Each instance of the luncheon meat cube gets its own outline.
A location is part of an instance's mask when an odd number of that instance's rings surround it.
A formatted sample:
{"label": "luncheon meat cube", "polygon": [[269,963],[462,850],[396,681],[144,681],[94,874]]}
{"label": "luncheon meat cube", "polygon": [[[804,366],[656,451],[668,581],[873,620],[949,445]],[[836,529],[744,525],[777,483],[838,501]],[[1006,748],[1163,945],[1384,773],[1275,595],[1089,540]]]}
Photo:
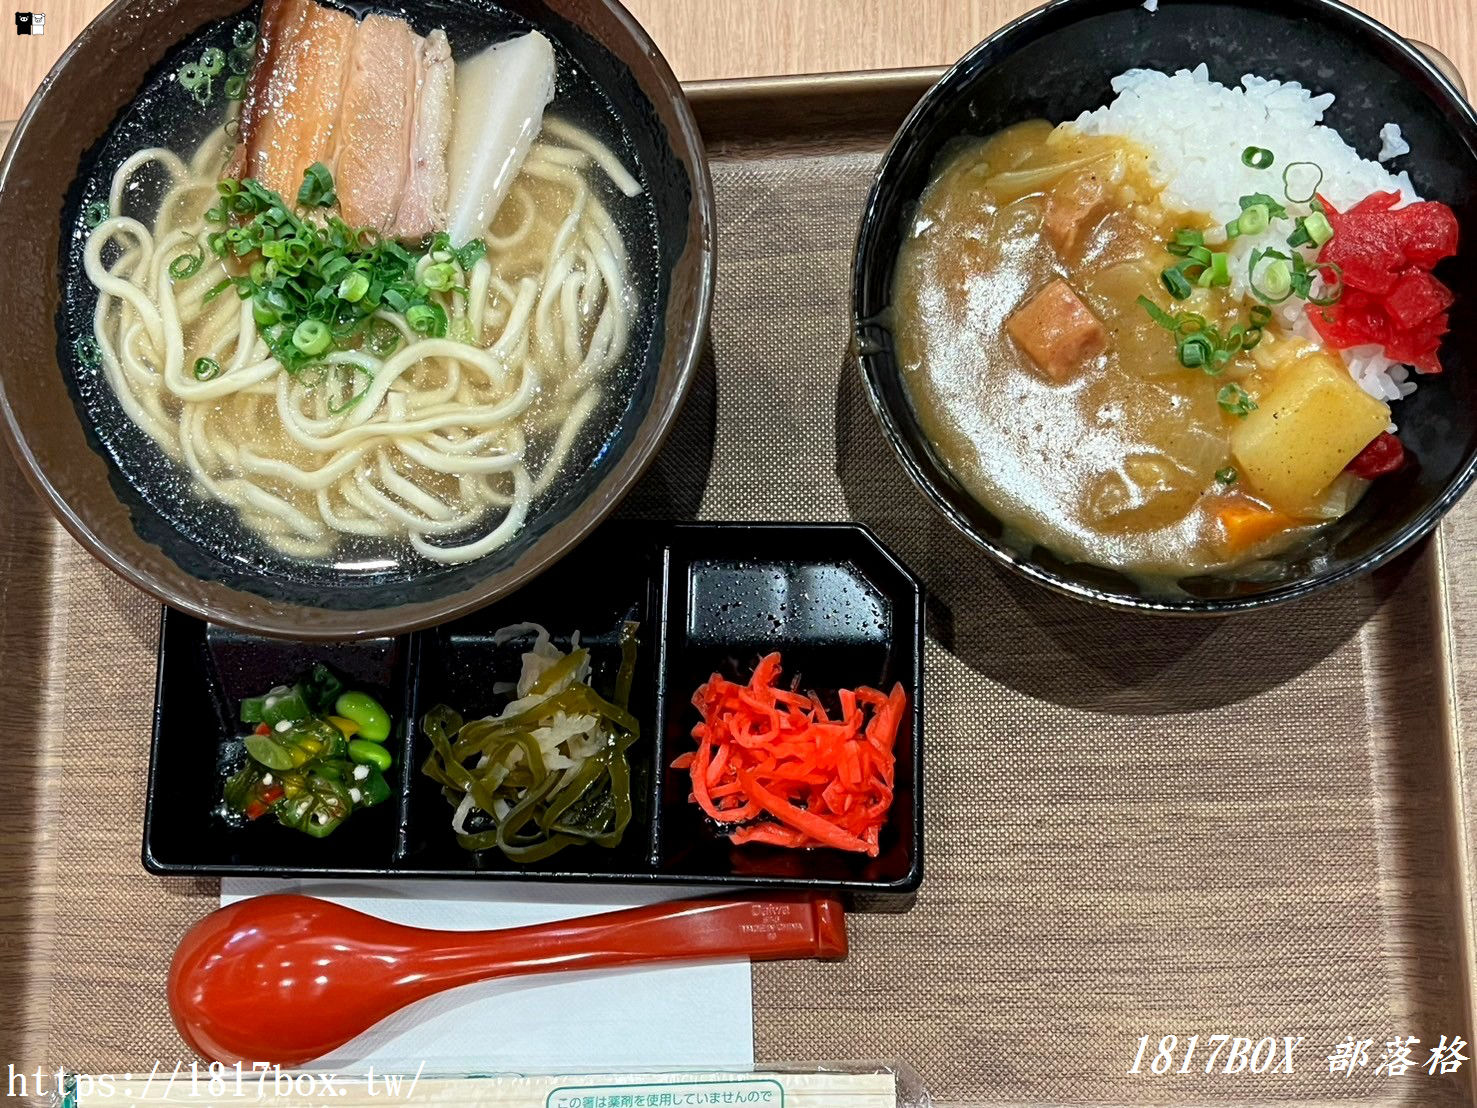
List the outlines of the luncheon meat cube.
{"label": "luncheon meat cube", "polygon": [[1094,226],[1108,204],[1107,191],[1101,177],[1094,171],[1061,182],[1052,193],[1047,205],[1043,226],[1045,233],[1063,260],[1071,260],[1076,253],[1083,235]]}
{"label": "luncheon meat cube", "polygon": [[1010,317],[1006,325],[1007,332],[1044,373],[1057,383],[1066,380],[1086,362],[1107,348],[1107,334],[1105,328],[1064,279],[1055,279]]}

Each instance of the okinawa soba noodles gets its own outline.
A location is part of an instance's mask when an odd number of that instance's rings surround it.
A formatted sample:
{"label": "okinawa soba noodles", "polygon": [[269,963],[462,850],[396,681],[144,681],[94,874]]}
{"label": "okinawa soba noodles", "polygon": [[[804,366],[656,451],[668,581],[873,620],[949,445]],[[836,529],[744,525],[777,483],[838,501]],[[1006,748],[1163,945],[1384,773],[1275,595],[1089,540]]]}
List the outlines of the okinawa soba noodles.
{"label": "okinawa soba noodles", "polygon": [[[610,149],[571,123],[542,116],[543,98],[553,96],[552,51],[548,52],[546,91],[514,91],[531,123],[506,140],[522,147],[502,153],[506,180],[452,181],[430,230],[457,220],[484,228],[476,251],[430,235],[375,257],[409,257],[402,287],[361,318],[355,305],[380,292],[369,255],[354,253],[383,237],[356,231],[353,246],[312,260],[329,270],[355,260],[365,276],[328,274],[318,291],[330,308],[303,307],[300,322],[274,299],[266,254],[298,251],[300,246],[261,244],[245,257],[230,248],[245,217],[219,218],[231,199],[221,185],[240,164],[251,105],[202,143],[189,162],[166,148],[143,149],[122,163],[112,181],[107,212],[86,241],[85,272],[100,291],[93,324],[103,374],[129,417],[192,477],[201,492],[233,507],[249,528],[282,554],[309,559],[330,558],[345,535],[409,545],[426,558],[445,563],[472,561],[504,545],[520,531],[535,499],[551,485],[602,397],[602,384],[625,353],[637,307],[622,231],[600,198],[600,177],[629,197],[641,187]],[[318,181],[338,208],[294,212],[305,227],[331,230],[330,211],[372,210],[379,181],[372,168],[355,180],[344,157],[338,177]],[[445,117],[430,129],[427,106],[417,104],[407,125],[413,168],[398,177],[402,219],[427,159],[415,144],[467,145]],[[163,172],[170,182],[153,227],[123,213],[131,182]],[[269,1],[255,81],[273,61],[267,40]],[[296,137],[283,143],[291,172],[305,156]],[[362,92],[372,100],[384,78],[381,71]],[[339,112],[347,111],[355,93],[346,83]],[[331,334],[310,315],[336,320]],[[521,167],[507,175],[505,163],[522,155]],[[411,66],[430,40],[416,40]],[[280,79],[309,85],[300,71]]]}

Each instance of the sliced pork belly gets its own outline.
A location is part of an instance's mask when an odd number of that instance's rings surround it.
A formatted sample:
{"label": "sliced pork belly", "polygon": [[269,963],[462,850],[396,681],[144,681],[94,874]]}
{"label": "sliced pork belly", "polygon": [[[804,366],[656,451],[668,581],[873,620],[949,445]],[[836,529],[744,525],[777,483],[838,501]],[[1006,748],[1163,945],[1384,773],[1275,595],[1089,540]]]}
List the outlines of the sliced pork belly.
{"label": "sliced pork belly", "polygon": [[242,108],[239,146],[228,171],[234,177],[252,177],[290,201],[296,196],[306,170],[317,161],[327,161],[333,150],[345,78],[358,29],[352,16],[306,0],[267,0],[262,15],[258,60]]}
{"label": "sliced pork belly", "polygon": [[454,71],[450,46],[445,33],[438,29],[426,37],[420,56],[415,112],[411,135],[409,168],[397,219],[391,235],[403,239],[421,238],[447,225],[448,173],[447,157],[452,127]]}
{"label": "sliced pork belly", "polygon": [[447,37],[439,29],[423,40],[401,19],[375,13],[356,24],[351,16],[308,0],[267,0],[263,10],[260,51],[241,119],[240,144],[227,171],[233,177],[253,176],[290,203],[295,199],[307,168],[321,161],[333,171],[341,219],[355,227],[366,227],[407,240],[417,240],[445,226],[448,184],[446,160],[451,131],[454,67]]}
{"label": "sliced pork belly", "polygon": [[360,23],[342,100],[336,155],[332,162],[342,217],[352,227],[370,227],[387,234],[396,222],[408,172],[420,61],[421,41],[403,20],[373,13]]}

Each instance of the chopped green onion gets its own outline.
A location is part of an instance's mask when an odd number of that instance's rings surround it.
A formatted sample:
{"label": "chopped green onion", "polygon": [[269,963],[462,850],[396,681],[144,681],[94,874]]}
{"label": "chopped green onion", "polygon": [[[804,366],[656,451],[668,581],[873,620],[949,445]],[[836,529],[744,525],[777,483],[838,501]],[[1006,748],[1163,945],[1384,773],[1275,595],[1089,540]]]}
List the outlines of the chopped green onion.
{"label": "chopped green onion", "polygon": [[444,310],[434,304],[421,304],[412,306],[405,312],[406,322],[416,333],[432,337],[444,337],[449,326]]}
{"label": "chopped green onion", "polygon": [[477,239],[454,251],[456,257],[463,270],[470,272],[474,267],[485,255],[487,251],[487,245],[485,241]]}
{"label": "chopped green onion", "polygon": [[1215,253],[1210,256],[1210,261],[1198,278],[1196,283],[1200,288],[1207,289],[1214,287],[1223,287],[1230,284],[1229,258],[1225,253]]}
{"label": "chopped green onion", "polygon": [[1287,239],[1287,246],[1295,248],[1312,244],[1312,238],[1306,225],[1306,220],[1299,220],[1293,233]]}
{"label": "chopped green onion", "polygon": [[1271,150],[1254,146],[1247,146],[1242,153],[1242,161],[1245,166],[1260,170],[1270,168],[1275,160],[1275,156]]}
{"label": "chopped green onion", "polygon": [[254,60],[254,55],[250,50],[232,50],[227,60],[227,64],[233,75],[245,77],[251,70]]}
{"label": "chopped green onion", "polygon": [[1233,241],[1242,235],[1239,218],[1226,224],[1225,231],[1228,241]]}
{"label": "chopped green onion", "polygon": [[327,351],[332,342],[332,334],[327,325],[316,319],[305,319],[296,326],[291,339],[292,345],[303,354],[314,357]]}
{"label": "chopped green onion", "polygon": [[248,22],[244,22],[236,26],[233,32],[233,45],[240,50],[252,49],[257,41],[258,34],[256,26]]}
{"label": "chopped green onion", "polygon": [[1210,284],[1219,287],[1224,287],[1230,285],[1231,279],[1228,254],[1216,252],[1213,256],[1210,269],[1211,279]]}
{"label": "chopped green onion", "polygon": [[1343,297],[1344,281],[1342,267],[1336,263],[1322,262],[1313,267],[1311,272],[1316,274],[1329,273],[1332,277],[1324,276],[1324,281],[1329,290],[1323,296],[1311,296],[1311,281],[1309,287],[1309,293],[1303,296],[1310,304],[1320,307],[1328,307],[1338,302]]}
{"label": "chopped green onion", "polygon": [[1217,396],[1218,403],[1223,410],[1233,415],[1244,418],[1258,407],[1250,395],[1239,385],[1233,382],[1227,384],[1220,389]]}
{"label": "chopped green onion", "polygon": [[195,363],[193,369],[194,377],[200,381],[209,381],[220,374],[221,368],[216,360],[206,357],[200,357]]}
{"label": "chopped green onion", "polygon": [[[250,303],[260,336],[285,371],[307,384],[310,378],[326,378],[329,367],[314,363],[333,348],[391,352],[401,345],[401,333],[388,321],[374,316],[388,310],[407,318],[402,326],[429,337],[445,337],[451,329],[446,310],[432,299],[434,292],[415,277],[424,253],[414,253],[368,228],[353,228],[332,215],[321,223],[305,220],[278,194],[251,178],[218,182],[219,201],[205,216],[215,228],[203,240],[215,257],[240,259],[247,272],[230,280],[240,298]],[[332,175],[325,169],[304,174],[304,185],[319,202],[332,187]],[[474,265],[485,249],[480,243],[448,254]],[[454,264],[438,262],[451,268],[437,271],[429,280],[457,279]]]}
{"label": "chopped green onion", "polygon": [[1162,282],[1171,295],[1176,299],[1186,299],[1192,294],[1193,287],[1180,267],[1174,266],[1165,269],[1161,275]]}
{"label": "chopped green onion", "polygon": [[[1297,204],[1310,203],[1316,198],[1318,189],[1324,178],[1324,172],[1318,164],[1310,162],[1295,162],[1289,164],[1283,171],[1284,193],[1289,202]],[[1316,175],[1313,179],[1310,187],[1297,190],[1299,194],[1295,196],[1291,178],[1293,171],[1301,167],[1315,171]]]}
{"label": "chopped green onion", "polygon": [[1176,322],[1174,317],[1162,309],[1147,297],[1141,295],[1137,302],[1149,315],[1156,324],[1172,332],[1176,330]]}
{"label": "chopped green onion", "polygon": [[1315,212],[1302,221],[1302,226],[1307,232],[1313,244],[1320,247],[1324,245],[1334,237],[1335,233],[1334,228],[1324,212]]}
{"label": "chopped green onion", "polygon": [[[244,98],[246,89],[245,78],[239,75],[233,75],[225,81],[224,89],[226,97],[234,102]],[[232,124],[236,124],[237,131],[239,132],[239,120],[231,119],[227,124],[228,134]]]}
{"label": "chopped green onion", "polygon": [[181,67],[177,77],[179,84],[188,91],[194,91],[206,81],[206,77],[199,63],[190,62]]}
{"label": "chopped green onion", "polygon": [[1263,328],[1272,322],[1273,313],[1270,308],[1261,304],[1251,306],[1249,314],[1252,325],[1258,328]]}
{"label": "chopped green onion", "polygon": [[1239,205],[1243,212],[1249,208],[1260,205],[1267,208],[1270,218],[1275,219],[1284,219],[1288,217],[1288,213],[1285,207],[1273,197],[1264,193],[1256,193],[1244,196],[1239,199]]}
{"label": "chopped green onion", "polygon": [[370,379],[362,390],[354,394],[341,405],[330,405],[328,409],[330,415],[336,416],[342,414],[357,404],[366,396],[373,384],[373,376],[360,367],[350,367],[353,369],[363,373]]}
{"label": "chopped green onion", "polygon": [[1225,336],[1201,314],[1190,312],[1184,312],[1172,315],[1160,308],[1146,297],[1139,297],[1138,302],[1157,325],[1169,331],[1175,336],[1177,357],[1186,368],[1199,368],[1211,375],[1219,374],[1243,347],[1246,329],[1241,325],[1233,326]]}
{"label": "chopped green onion", "polygon": [[332,207],[337,201],[331,172],[322,162],[316,162],[304,172],[304,180],[298,194],[298,205],[305,207]]}
{"label": "chopped green onion", "polygon": [[1189,247],[1187,256],[1193,263],[1203,266],[1207,266],[1211,264],[1212,252],[1203,246]]}
{"label": "chopped green onion", "polygon": [[434,264],[428,268],[423,279],[426,287],[434,291],[448,291],[457,284],[457,271],[455,266],[449,262]]}
{"label": "chopped green onion", "polygon": [[[1252,253],[1248,273],[1248,278],[1251,290],[1256,297],[1267,304],[1278,304],[1288,299],[1293,292],[1293,272],[1287,256],[1276,251],[1257,250]],[[1259,273],[1258,268],[1264,260],[1269,262]]]}
{"label": "chopped green onion", "polygon": [[1257,204],[1244,209],[1237,222],[1239,235],[1253,236],[1265,232],[1270,225],[1270,211],[1265,205]]}
{"label": "chopped green onion", "polygon": [[172,279],[177,281],[186,280],[196,275],[202,267],[205,260],[204,251],[194,254],[182,254],[175,258],[168,267],[168,271]]}
{"label": "chopped green onion", "polygon": [[89,204],[84,211],[84,222],[89,230],[95,229],[111,217],[111,209],[109,203],[103,200],[98,200]]}
{"label": "chopped green onion", "polygon": [[207,304],[213,301],[227,289],[233,287],[234,283],[229,277],[221,281],[206,293],[202,302]]}
{"label": "chopped green onion", "polygon": [[1202,368],[1212,363],[1215,347],[1205,333],[1192,333],[1180,343],[1178,353],[1181,364],[1188,368]]}
{"label": "chopped green onion", "polygon": [[354,271],[344,278],[338,289],[339,297],[349,303],[356,303],[363,299],[370,289],[370,279],[361,271]]}
{"label": "chopped green onion", "polygon": [[1239,476],[1238,471],[1233,467],[1228,466],[1215,472],[1215,479],[1219,484],[1228,486],[1237,483]]}
{"label": "chopped green onion", "polygon": [[74,344],[74,352],[80,364],[89,369],[97,368],[102,362],[102,354],[101,349],[95,337],[91,332],[79,336]]}
{"label": "chopped green onion", "polygon": [[226,60],[224,52],[217,48],[212,47],[207,49],[203,54],[199,64],[202,72],[209,77],[213,77],[221,73],[225,66]]}
{"label": "chopped green onion", "polygon": [[1291,272],[1286,262],[1278,260],[1271,263],[1263,272],[1263,280],[1262,291],[1269,300],[1276,302],[1286,299],[1291,290]]}
{"label": "chopped green onion", "polygon": [[1243,333],[1242,340],[1242,349],[1248,351],[1253,349],[1258,346],[1263,336],[1263,331],[1260,327],[1254,326],[1249,328]]}
{"label": "chopped green onion", "polygon": [[1203,233],[1192,229],[1182,229],[1175,232],[1174,240],[1166,245],[1166,250],[1173,255],[1181,257],[1189,256],[1193,248],[1201,248],[1205,245]]}

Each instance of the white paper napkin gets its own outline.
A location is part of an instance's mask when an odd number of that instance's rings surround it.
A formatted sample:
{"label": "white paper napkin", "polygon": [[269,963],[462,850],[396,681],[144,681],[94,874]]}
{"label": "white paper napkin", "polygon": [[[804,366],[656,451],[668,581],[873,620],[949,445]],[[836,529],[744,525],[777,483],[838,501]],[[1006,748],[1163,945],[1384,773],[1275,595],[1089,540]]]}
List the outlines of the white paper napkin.
{"label": "white paper napkin", "polygon": [[[425,1073],[588,1072],[634,1068],[659,1069],[749,1067],[753,1062],[751,969],[747,960],[686,966],[545,975],[473,984],[413,1004],[308,1069],[348,1073],[373,1065],[377,1071],[415,1072],[423,1063]],[[302,892],[405,925],[455,930],[512,927],[617,910],[672,898],[672,892],[620,887],[571,890],[566,897],[552,901],[548,892],[465,882],[405,881],[323,882],[228,878],[222,881],[221,904],[273,892]]]}

